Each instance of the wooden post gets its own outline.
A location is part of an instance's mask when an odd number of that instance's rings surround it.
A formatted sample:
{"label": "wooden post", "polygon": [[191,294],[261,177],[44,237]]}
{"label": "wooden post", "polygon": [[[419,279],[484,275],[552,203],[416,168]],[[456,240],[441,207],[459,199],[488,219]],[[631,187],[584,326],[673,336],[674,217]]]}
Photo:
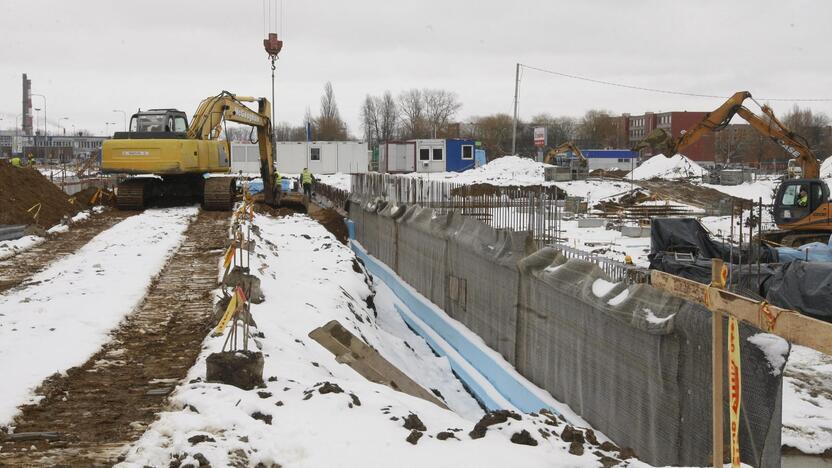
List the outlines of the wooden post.
{"label": "wooden post", "polygon": [[[724,335],[722,314],[715,311],[712,314],[712,428],[713,468],[723,467],[724,440],[723,435],[723,366],[724,358],[723,351]],[[722,259],[712,258],[711,287],[722,287],[722,273],[723,263]]]}

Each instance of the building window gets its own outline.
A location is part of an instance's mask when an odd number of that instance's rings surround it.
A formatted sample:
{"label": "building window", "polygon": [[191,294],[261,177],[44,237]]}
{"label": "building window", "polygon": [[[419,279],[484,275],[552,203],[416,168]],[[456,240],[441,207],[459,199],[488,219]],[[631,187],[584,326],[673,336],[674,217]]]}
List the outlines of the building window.
{"label": "building window", "polygon": [[419,157],[420,161],[429,161],[430,159],[430,149],[426,148],[420,148],[419,153]]}
{"label": "building window", "polygon": [[320,151],[321,149],[317,147],[312,147],[314,148],[310,148],[310,159],[313,161],[319,161],[320,159]]}
{"label": "building window", "polygon": [[625,158],[618,158],[618,163],[626,163],[629,161]]}
{"label": "building window", "polygon": [[432,151],[432,159],[435,161],[442,161],[443,159],[443,148],[433,148]]}
{"label": "building window", "polygon": [[473,159],[473,146],[471,145],[462,145],[461,150],[462,148],[461,157],[464,160],[469,160]]}

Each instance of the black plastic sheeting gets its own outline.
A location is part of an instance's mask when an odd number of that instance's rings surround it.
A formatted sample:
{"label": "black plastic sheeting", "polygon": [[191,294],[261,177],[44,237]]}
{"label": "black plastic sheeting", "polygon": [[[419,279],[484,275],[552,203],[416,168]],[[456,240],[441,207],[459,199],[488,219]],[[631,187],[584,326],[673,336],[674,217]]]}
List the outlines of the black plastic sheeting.
{"label": "black plastic sheeting", "polygon": [[[832,263],[796,260],[785,263],[778,263],[777,250],[765,246],[757,252],[756,247],[741,250],[734,248],[732,256],[731,249],[711,239],[707,232],[695,218],[683,219],[660,218],[652,220],[651,239],[650,268],[706,284],[710,283],[711,277],[710,259],[721,258],[727,262],[743,258],[743,265],[729,264],[731,289],[756,299],[763,299],[776,306],[796,311],[832,323]],[[691,254],[692,258],[678,255]],[[756,265],[759,254],[760,265]]]}
{"label": "black plastic sheeting", "polygon": [[726,262],[736,261],[741,258],[744,263],[757,263],[758,259],[762,263],[778,263],[778,255],[776,250],[765,245],[759,247],[755,245],[742,249],[734,248],[711,239],[709,232],[694,218],[656,218],[651,221],[651,252],[649,256],[652,268],[653,258],[660,258],[669,252],[678,253],[689,253],[695,257],[705,259],[720,258]]}
{"label": "black plastic sheeting", "polygon": [[796,260],[779,266],[762,285],[762,292],[767,301],[779,307],[794,309],[802,313],[832,323],[832,278],[832,263],[807,262]]}

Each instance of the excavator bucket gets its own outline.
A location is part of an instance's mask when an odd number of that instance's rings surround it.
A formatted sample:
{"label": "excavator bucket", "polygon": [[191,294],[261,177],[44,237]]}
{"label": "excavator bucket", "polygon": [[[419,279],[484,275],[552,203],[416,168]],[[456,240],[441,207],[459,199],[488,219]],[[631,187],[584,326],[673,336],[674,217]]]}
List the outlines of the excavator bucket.
{"label": "excavator bucket", "polygon": [[640,151],[641,149],[650,148],[663,154],[669,157],[675,154],[675,150],[673,147],[673,138],[669,132],[661,128],[657,128],[649,134],[635,146],[633,147],[633,151]]}

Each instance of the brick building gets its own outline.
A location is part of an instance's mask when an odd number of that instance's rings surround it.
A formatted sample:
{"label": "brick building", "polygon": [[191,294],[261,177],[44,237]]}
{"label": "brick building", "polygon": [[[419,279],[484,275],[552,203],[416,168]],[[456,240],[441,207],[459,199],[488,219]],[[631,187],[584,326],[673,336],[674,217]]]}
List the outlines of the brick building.
{"label": "brick building", "polygon": [[[666,112],[656,113],[650,112],[640,115],[623,114],[619,117],[616,127],[619,134],[618,138],[627,142],[628,146],[632,147],[656,128],[662,128],[668,131],[674,138],[680,136],[685,131],[703,119],[707,112],[692,112],[682,111],[680,112]],[[685,156],[698,162],[713,163],[715,158],[715,138],[712,132],[704,135],[696,142],[684,150]],[[642,156],[648,157],[653,154],[649,148],[642,151]]]}

